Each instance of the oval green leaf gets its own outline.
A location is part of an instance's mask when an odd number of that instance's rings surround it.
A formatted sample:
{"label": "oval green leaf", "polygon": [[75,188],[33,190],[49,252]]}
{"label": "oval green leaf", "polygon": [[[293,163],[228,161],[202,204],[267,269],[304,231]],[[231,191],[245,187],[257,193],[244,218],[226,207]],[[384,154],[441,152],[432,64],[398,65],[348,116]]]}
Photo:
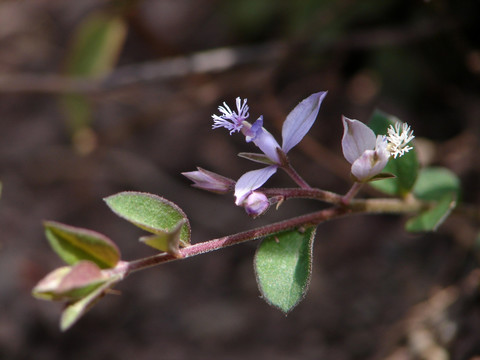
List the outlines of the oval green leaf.
{"label": "oval green leaf", "polygon": [[91,230],[75,227],[52,221],[44,222],[45,234],[53,250],[68,264],[73,265],[82,260],[88,260],[96,264],[101,268],[111,268],[115,266],[120,258],[120,251],[113,241],[107,237],[97,232]]}
{"label": "oval green leaf", "polygon": [[316,227],[310,227],[301,232],[296,230],[287,231],[274,235],[268,237],[263,240],[256,252],[254,265],[259,288],[265,300],[270,304],[276,307],[286,314],[292,310],[304,297],[309,286],[311,271],[313,242],[316,230]]}
{"label": "oval green leaf", "polygon": [[420,171],[418,179],[413,190],[416,197],[425,200],[440,200],[445,194],[452,193],[458,195],[460,191],[460,180],[453,172],[445,168],[439,167],[428,167],[430,168],[425,168]]}
{"label": "oval green leaf", "polygon": [[441,224],[445,221],[455,207],[456,205],[456,196],[454,192],[447,194],[432,208],[426,211],[415,217],[408,220],[405,226],[406,230],[411,232],[415,232],[436,231]]}
{"label": "oval green leaf", "polygon": [[180,240],[184,246],[190,245],[190,225],[184,212],[175,204],[161,197],[152,194],[137,192],[122,192],[104,199],[113,212],[122,218],[141,228],[154,234],[162,235],[166,232],[171,232],[180,221],[185,221],[180,230]]}
{"label": "oval green leaf", "polygon": [[[414,149],[402,156],[395,159],[390,159],[383,172],[393,173],[396,177],[377,181],[370,183],[371,186],[387,194],[399,196],[405,196],[411,192],[417,178],[419,166],[417,155]],[[388,127],[401,120],[377,110],[372,116],[368,124],[371,129],[378,135],[382,135],[387,134]]]}

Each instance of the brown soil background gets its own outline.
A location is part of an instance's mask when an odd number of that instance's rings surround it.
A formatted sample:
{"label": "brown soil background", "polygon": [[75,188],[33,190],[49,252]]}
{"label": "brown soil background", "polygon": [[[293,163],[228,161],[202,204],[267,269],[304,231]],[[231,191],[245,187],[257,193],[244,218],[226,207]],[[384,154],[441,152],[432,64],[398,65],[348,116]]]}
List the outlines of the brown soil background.
{"label": "brown soil background", "polygon": [[[49,219],[100,231],[115,240],[127,260],[153,254],[136,240],[143,233],[110,212],[101,198],[127,189],[159,194],[179,204],[190,217],[195,243],[317,209],[317,202],[293,200],[259,219],[250,220],[229,196],[218,196],[193,189],[179,173],[200,166],[235,179],[255,165],[236,156],[238,152],[255,150],[239,136],[231,137],[223,130],[211,131],[211,115],[224,100],[231,104],[236,96],[248,97],[252,118],[264,114],[265,124],[278,138],[283,118],[301,100],[315,91],[330,90],[309,137],[290,153],[292,162],[313,186],[342,193],[349,189],[348,166],[341,153],[341,114],[366,122],[376,107],[407,121],[415,130],[423,163],[448,167],[460,177],[463,188],[462,201],[465,206],[479,208],[480,76],[479,2],[475,1],[307,1],[298,3],[279,1],[145,0],[131,3],[125,14],[129,32],[116,67],[138,75],[140,65],[222,47],[240,49],[248,60],[214,72],[199,71],[179,76],[159,76],[123,86],[117,83],[87,94],[95,105],[92,120],[94,147],[82,154],[69,135],[66,117],[59,103],[60,85],[48,90],[40,80],[49,75],[60,75],[76,27],[90,12],[110,10],[121,2],[95,1],[0,1],[0,180],[4,185],[0,205],[0,359],[70,360],[81,359],[334,359],[477,359],[480,354],[480,304],[478,258],[478,221],[454,215],[435,233],[414,235],[403,232],[403,216],[358,216],[327,223],[317,229],[311,287],[306,297],[287,318],[260,299],[252,265],[255,242],[136,273],[118,286],[121,296],[108,295],[66,334],[57,329],[61,305],[34,300],[29,293],[37,280],[62,263],[50,249],[42,231],[41,220]],[[287,177],[280,173],[269,184],[276,186],[292,186]],[[376,195],[368,190],[359,196]]]}

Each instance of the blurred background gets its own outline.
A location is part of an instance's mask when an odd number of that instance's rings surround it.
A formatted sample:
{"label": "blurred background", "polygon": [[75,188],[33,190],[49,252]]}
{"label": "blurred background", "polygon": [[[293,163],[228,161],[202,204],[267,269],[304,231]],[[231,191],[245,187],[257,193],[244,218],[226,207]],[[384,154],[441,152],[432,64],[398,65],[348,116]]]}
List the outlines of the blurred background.
{"label": "blurred background", "polygon": [[[0,359],[336,359],[478,359],[480,355],[480,291],[478,218],[480,171],[480,1],[322,0],[287,1],[281,0],[128,0],[118,1],[4,0],[0,4],[0,177],[3,187],[0,203]],[[108,295],[66,334],[57,329],[62,305],[34,300],[29,293],[38,280],[62,263],[50,249],[40,224],[47,219],[96,230],[115,240],[126,261],[153,254],[151,249],[136,242],[143,233],[110,212],[101,198],[127,189],[155,193],[176,202],[190,217],[195,243],[317,209],[323,205],[294,199],[254,221],[233,204],[232,196],[219,196],[191,188],[179,172],[195,170],[196,165],[235,179],[256,165],[235,155],[241,151],[256,151],[239,136],[230,136],[223,129],[211,131],[211,115],[224,100],[231,105],[236,97],[248,98],[252,120],[263,114],[266,126],[278,139],[284,117],[300,100],[319,90],[329,90],[310,135],[290,153],[291,161],[311,185],[344,194],[350,187],[349,168],[341,153],[342,114],[366,122],[376,108],[394,115],[414,127],[421,164],[446,166],[461,178],[463,209],[477,209],[477,218],[454,215],[435,233],[414,235],[403,232],[404,216],[360,216],[328,222],[317,229],[312,280],[307,297],[286,317],[260,299],[252,265],[255,242],[136,273],[117,286],[121,296]],[[278,174],[268,183],[273,186],[293,186],[285,174]],[[377,195],[368,189],[359,196]]]}

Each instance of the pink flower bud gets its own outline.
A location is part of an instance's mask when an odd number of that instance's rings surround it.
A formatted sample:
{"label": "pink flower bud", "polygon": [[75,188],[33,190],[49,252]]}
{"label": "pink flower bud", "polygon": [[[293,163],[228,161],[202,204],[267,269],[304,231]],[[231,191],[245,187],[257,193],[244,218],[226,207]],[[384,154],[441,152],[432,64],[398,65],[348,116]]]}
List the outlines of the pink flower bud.
{"label": "pink flower bud", "polygon": [[244,200],[243,205],[248,215],[254,218],[265,213],[269,206],[270,205],[268,199],[264,193],[254,191]]}
{"label": "pink flower bud", "polygon": [[235,185],[235,181],[215,173],[206,170],[198,167],[198,171],[187,172],[181,173],[193,182],[192,186],[205,190],[217,193],[224,194],[232,191]]}

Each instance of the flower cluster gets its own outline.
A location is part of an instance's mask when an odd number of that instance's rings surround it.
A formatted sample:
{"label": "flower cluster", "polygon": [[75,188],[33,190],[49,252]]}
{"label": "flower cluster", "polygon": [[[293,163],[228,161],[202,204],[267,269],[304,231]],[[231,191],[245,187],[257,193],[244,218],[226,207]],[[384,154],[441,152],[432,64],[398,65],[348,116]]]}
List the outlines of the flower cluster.
{"label": "flower cluster", "polygon": [[248,214],[254,217],[260,215],[268,209],[269,204],[266,196],[255,191],[259,188],[276,172],[279,167],[284,166],[281,159],[286,157],[287,152],[300,142],[312,126],[316,118],[322,102],[328,92],[320,92],[311,95],[298,104],[288,115],[283,125],[282,132],[282,146],[276,141],[272,134],[263,127],[263,116],[261,116],[252,124],[246,121],[249,115],[248,110],[247,100],[236,99],[237,111],[233,111],[225,104],[219,107],[220,115],[212,115],[214,122],[212,128],[224,127],[231,133],[241,131],[245,137],[247,142],[253,142],[263,153],[264,157],[256,157],[256,161],[260,160],[269,166],[256,170],[250,171],[241,176],[236,183],[235,190],[236,205],[245,207]]}
{"label": "flower cluster", "polygon": [[[248,214],[255,217],[265,212],[269,208],[270,200],[258,189],[280,168],[286,169],[290,166],[287,159],[287,153],[303,139],[315,121],[322,103],[327,91],[312,94],[297,105],[289,114],[283,124],[282,131],[282,147],[276,140],[263,126],[263,116],[259,116],[253,124],[247,121],[249,117],[249,107],[246,99],[236,98],[236,110],[232,110],[225,102],[218,108],[220,115],[212,114],[213,122],[212,128],[226,128],[231,133],[240,132],[244,135],[247,142],[253,142],[264,154],[242,154],[248,159],[265,164],[265,167],[245,173],[236,182],[232,180],[199,168],[198,171],[183,173],[194,182],[194,186],[214,192],[225,193],[234,188],[235,202],[237,206],[243,206]],[[344,134],[342,140],[342,150],[347,161],[352,164],[351,172],[356,182],[369,182],[382,172],[391,157],[396,158],[403,155],[413,148],[409,144],[414,139],[413,132],[407,124],[396,123],[388,128],[386,135],[376,135],[368,126],[358,121],[343,117]]]}

